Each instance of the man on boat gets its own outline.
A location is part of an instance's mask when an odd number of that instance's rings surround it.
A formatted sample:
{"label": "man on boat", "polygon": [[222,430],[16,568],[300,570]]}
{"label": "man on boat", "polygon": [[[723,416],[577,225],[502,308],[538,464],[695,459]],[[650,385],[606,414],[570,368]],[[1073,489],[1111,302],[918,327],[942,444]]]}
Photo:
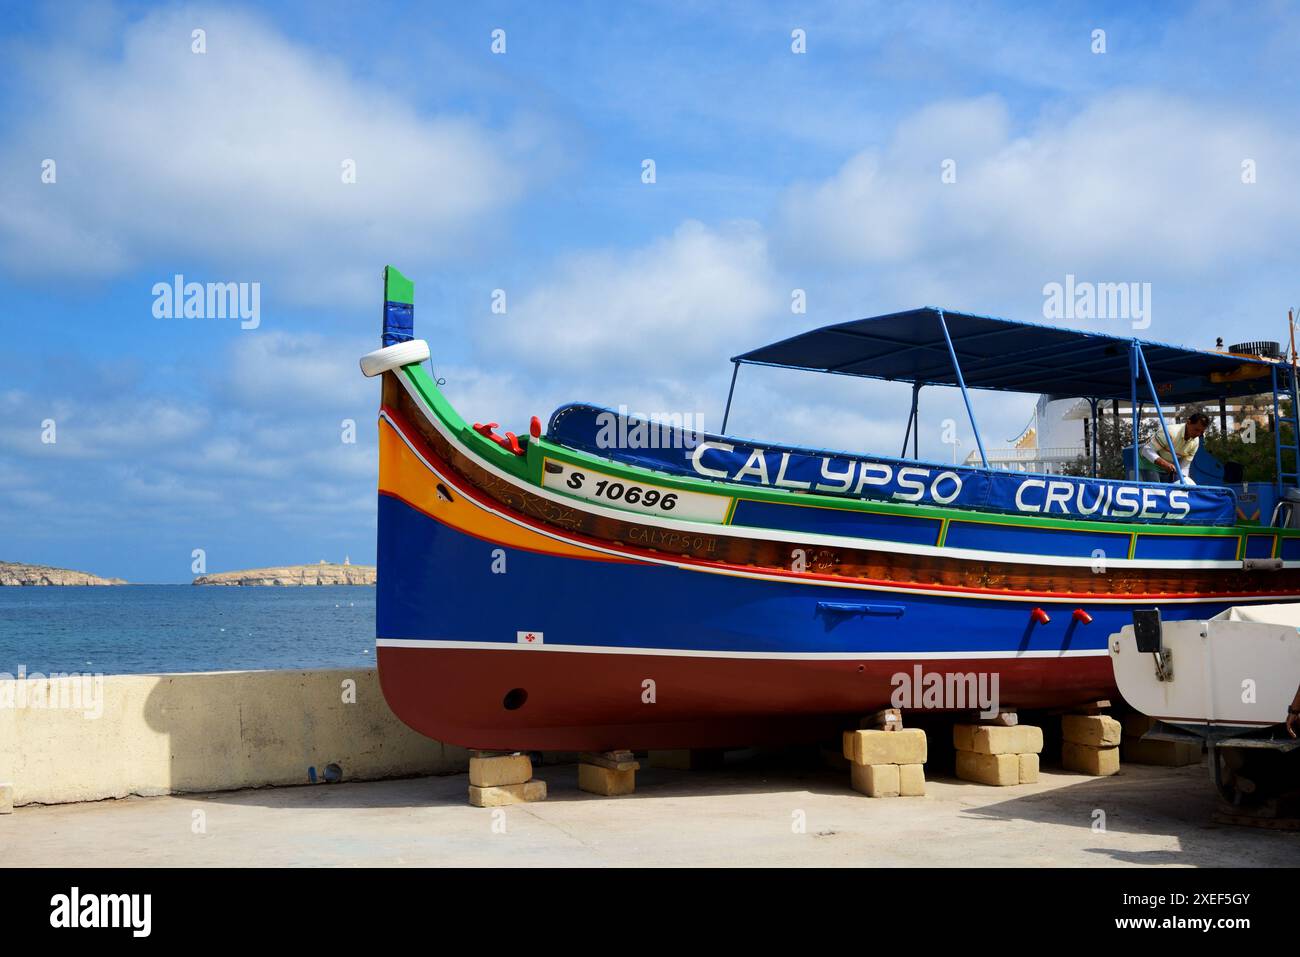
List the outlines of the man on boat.
{"label": "man on boat", "polygon": [[1179,472],[1186,484],[1195,484],[1190,476],[1191,463],[1200,446],[1200,440],[1209,423],[1209,417],[1202,413],[1193,413],[1185,423],[1175,425],[1169,428],[1169,437],[1173,445],[1172,451],[1168,446],[1163,429],[1157,429],[1153,437],[1141,450],[1142,456],[1165,472],[1164,481],[1177,481]]}

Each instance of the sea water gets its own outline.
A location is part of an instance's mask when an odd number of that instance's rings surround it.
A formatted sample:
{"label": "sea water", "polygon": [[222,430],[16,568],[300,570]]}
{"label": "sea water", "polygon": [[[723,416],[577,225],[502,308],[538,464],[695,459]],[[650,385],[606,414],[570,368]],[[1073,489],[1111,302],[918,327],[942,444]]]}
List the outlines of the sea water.
{"label": "sea water", "polygon": [[367,586],[235,587],[170,585],[0,587],[0,673],[39,672],[122,674],[259,669],[353,667],[374,661],[375,588]]}

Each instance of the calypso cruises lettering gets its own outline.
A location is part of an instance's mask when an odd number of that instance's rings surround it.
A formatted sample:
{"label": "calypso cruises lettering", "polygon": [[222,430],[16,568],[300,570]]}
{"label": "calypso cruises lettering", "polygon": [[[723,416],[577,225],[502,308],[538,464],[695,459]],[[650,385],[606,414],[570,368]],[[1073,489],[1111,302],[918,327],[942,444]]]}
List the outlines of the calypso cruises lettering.
{"label": "calypso cruises lettering", "polygon": [[1020,477],[1013,473],[978,473],[978,489],[970,489],[966,476],[956,470],[894,465],[890,463],[741,447],[725,442],[699,441],[688,457],[694,471],[702,477],[781,488],[964,507],[983,507],[1021,513],[1104,518],[1181,519],[1190,515],[1191,503],[1188,490],[1172,486],[1167,488],[1084,481],[1069,481],[1040,477]]}
{"label": "calypso cruises lettering", "polygon": [[[1116,486],[1098,483],[1091,486],[1083,482],[1071,482],[1038,478],[1022,479],[1014,495],[1015,510],[1026,513],[1058,514],[1086,517],[1095,515],[1112,518],[1160,518],[1179,519],[1187,516],[1192,509],[1186,489],[1150,487],[1141,488],[1127,485]],[[1090,490],[1094,497],[1090,505],[1087,500]]]}

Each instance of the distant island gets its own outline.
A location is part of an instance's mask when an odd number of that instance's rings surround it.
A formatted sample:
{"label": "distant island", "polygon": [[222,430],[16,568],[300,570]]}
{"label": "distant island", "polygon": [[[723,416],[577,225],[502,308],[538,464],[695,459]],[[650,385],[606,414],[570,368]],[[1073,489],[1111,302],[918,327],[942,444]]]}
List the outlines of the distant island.
{"label": "distant island", "polygon": [[105,578],[88,573],[46,566],[0,561],[0,586],[107,586],[128,584],[124,580],[115,578]]}
{"label": "distant island", "polygon": [[374,585],[376,581],[376,568],[372,566],[330,563],[322,562],[315,564],[272,567],[229,572],[200,576],[193,580],[193,585],[230,586],[317,586],[340,585]]}

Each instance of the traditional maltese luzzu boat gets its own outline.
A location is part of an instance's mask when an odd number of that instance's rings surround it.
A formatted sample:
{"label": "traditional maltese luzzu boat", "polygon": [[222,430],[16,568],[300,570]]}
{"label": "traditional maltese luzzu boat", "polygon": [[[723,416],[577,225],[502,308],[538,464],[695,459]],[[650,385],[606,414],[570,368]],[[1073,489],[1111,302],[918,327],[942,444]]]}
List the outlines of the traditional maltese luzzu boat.
{"label": "traditional maltese luzzu boat", "polygon": [[[927,385],[970,388],[1077,396],[1091,401],[1095,437],[1099,402],[1130,400],[1136,426],[1140,392],[1164,405],[1272,392],[1294,398],[1294,364],[1274,358],[1203,351],[926,308],[817,329],[733,358],[734,368],[755,363],[912,383],[911,459],[783,446],[675,428],[587,405],[566,405],[520,435],[461,419],[424,366],[430,347],[413,336],[413,285],[391,266],[385,271],[384,346],[361,361],[365,374],[382,377],[379,447],[377,654],[381,687],[394,713],[416,730],[442,741],[483,749],[588,750],[744,745],[837,733],[848,720],[890,704],[901,674],[996,674],[1002,707],[1064,707],[1116,694],[1106,641],[1141,609],[1159,608],[1165,620],[1207,619],[1231,606],[1291,600],[1300,594],[1300,530],[1292,529],[1281,476],[1266,488],[1103,479],[1091,478],[990,469],[972,416],[982,467],[941,465],[916,459],[917,395]],[[1246,520],[1239,497],[1264,510],[1259,522]]]}

